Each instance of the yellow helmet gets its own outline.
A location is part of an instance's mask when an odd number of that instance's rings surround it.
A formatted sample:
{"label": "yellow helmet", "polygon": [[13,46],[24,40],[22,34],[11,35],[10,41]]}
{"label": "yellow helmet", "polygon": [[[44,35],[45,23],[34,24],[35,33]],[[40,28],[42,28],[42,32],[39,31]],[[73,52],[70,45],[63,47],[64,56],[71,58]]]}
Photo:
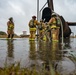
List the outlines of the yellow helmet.
{"label": "yellow helmet", "polygon": [[52,16],[56,16],[56,13],[52,13]]}
{"label": "yellow helmet", "polygon": [[40,21],[41,22],[43,22],[42,18]]}

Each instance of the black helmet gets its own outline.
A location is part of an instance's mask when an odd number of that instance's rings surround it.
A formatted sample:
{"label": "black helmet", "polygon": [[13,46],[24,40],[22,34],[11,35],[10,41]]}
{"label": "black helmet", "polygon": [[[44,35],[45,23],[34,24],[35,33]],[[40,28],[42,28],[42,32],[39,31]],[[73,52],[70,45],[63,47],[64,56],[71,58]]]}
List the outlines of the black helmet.
{"label": "black helmet", "polygon": [[32,16],[32,18],[36,18],[36,16]]}
{"label": "black helmet", "polygon": [[10,17],[9,20],[12,20],[13,18],[14,17]]}

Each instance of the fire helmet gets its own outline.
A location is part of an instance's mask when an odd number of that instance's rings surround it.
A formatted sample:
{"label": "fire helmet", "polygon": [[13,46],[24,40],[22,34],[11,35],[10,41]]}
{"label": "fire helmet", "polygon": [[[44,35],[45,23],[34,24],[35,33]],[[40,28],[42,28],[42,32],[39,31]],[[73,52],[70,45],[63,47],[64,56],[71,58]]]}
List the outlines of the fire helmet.
{"label": "fire helmet", "polygon": [[36,18],[36,16],[32,16],[32,18]]}
{"label": "fire helmet", "polygon": [[52,16],[56,16],[56,13],[52,13]]}
{"label": "fire helmet", "polygon": [[14,17],[10,17],[9,20],[12,20],[13,18]]}

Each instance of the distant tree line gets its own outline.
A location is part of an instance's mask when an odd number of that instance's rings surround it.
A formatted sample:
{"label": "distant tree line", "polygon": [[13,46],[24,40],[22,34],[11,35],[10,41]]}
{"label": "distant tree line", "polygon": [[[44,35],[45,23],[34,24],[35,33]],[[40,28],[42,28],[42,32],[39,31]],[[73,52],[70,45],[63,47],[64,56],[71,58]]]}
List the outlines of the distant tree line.
{"label": "distant tree line", "polygon": [[7,35],[6,32],[0,31],[0,35]]}

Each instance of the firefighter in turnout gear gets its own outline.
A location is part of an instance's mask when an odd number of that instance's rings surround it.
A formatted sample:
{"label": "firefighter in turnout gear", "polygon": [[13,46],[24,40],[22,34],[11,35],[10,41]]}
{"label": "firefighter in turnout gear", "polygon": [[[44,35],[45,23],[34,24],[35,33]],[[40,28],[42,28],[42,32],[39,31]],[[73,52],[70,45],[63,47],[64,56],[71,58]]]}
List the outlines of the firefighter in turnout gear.
{"label": "firefighter in turnout gear", "polygon": [[14,18],[10,17],[8,22],[7,23],[7,31],[8,37],[6,38],[11,38],[11,40],[14,36],[14,24],[13,19]]}
{"label": "firefighter in turnout gear", "polygon": [[38,25],[39,24],[37,20],[36,21],[36,16],[32,16],[32,19],[30,20],[28,25],[29,25],[30,34],[29,39],[30,40],[35,40],[36,34],[36,25]]}
{"label": "firefighter in turnout gear", "polygon": [[39,39],[44,40],[45,36],[45,25],[43,20],[40,20],[40,24],[38,25],[39,33]]}
{"label": "firefighter in turnout gear", "polygon": [[49,24],[52,28],[52,26],[56,26],[57,25],[56,14],[54,13],[52,13],[52,16],[50,20],[49,19]]}
{"label": "firefighter in turnout gear", "polygon": [[59,39],[59,25],[58,27],[59,23],[58,21],[60,20],[58,19],[56,13],[52,13],[52,17],[49,21],[50,29],[51,29],[51,33],[52,41],[58,41]]}

